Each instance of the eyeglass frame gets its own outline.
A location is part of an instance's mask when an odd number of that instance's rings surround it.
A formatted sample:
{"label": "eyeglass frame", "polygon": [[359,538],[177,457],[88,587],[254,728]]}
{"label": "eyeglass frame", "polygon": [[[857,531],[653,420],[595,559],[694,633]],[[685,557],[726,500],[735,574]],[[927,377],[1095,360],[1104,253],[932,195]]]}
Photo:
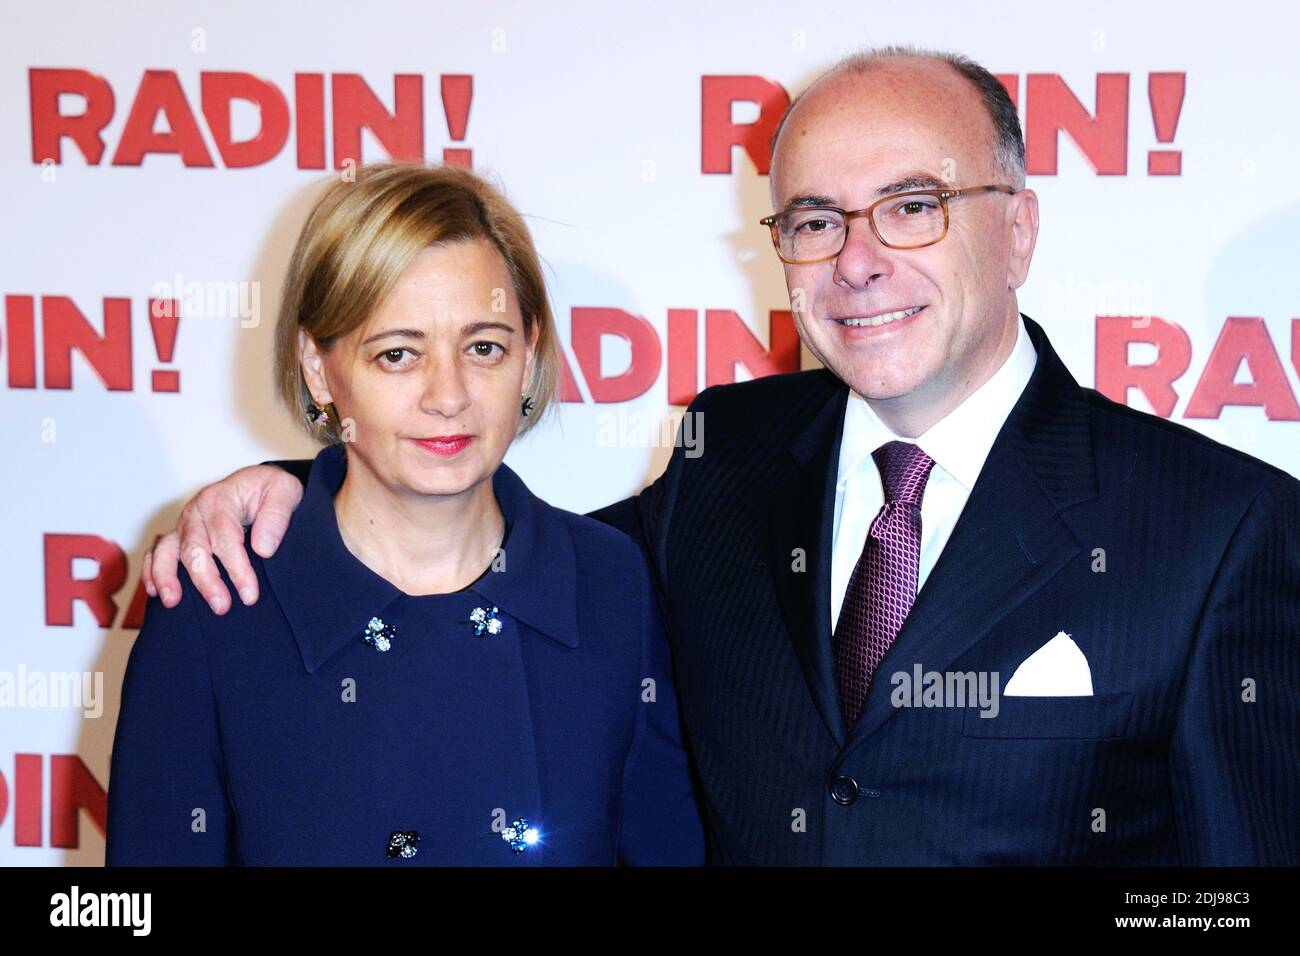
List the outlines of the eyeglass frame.
{"label": "eyeglass frame", "polygon": [[[798,206],[760,219],[758,223],[769,227],[774,248],[782,262],[794,265],[814,264],[836,258],[842,251],[848,237],[848,224],[852,219],[865,216],[877,240],[887,248],[905,250],[924,248],[942,241],[949,229],[949,200],[963,196],[995,191],[1013,195],[1023,190],[1001,184],[990,184],[958,189],[937,189],[911,190],[887,195],[861,210],[849,211],[833,206]],[[835,253],[818,259],[800,260],[788,260],[782,255],[777,231],[779,218],[791,212],[823,211],[836,213],[843,217],[845,227],[843,241]],[[913,245],[895,245],[884,240],[874,220],[874,209],[885,202],[896,201],[905,196],[932,196],[939,200],[944,216],[943,230],[936,239]]]}

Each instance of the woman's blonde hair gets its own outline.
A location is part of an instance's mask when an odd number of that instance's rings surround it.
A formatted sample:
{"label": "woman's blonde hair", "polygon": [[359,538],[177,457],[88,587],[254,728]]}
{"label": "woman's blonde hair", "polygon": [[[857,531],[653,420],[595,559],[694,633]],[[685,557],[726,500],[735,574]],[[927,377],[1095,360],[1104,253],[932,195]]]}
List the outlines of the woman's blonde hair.
{"label": "woman's blonde hair", "polygon": [[526,395],[533,400],[531,412],[521,420],[519,435],[535,425],[554,397],[559,379],[559,357],[554,320],[536,250],[522,217],[499,190],[473,172],[453,166],[427,166],[419,163],[389,162],[359,166],[354,181],[340,179],[329,186],[314,206],[298,238],[287,273],[276,326],[275,364],[280,397],[314,437],[327,444],[342,441],[340,422],[331,414],[313,426],[308,419],[313,402],[300,367],[298,329],[305,329],[324,351],[338,339],[360,327],[391,292],[401,274],[423,249],[433,245],[465,240],[488,240],[505,260],[523,319],[526,340],[537,327],[534,364]]}

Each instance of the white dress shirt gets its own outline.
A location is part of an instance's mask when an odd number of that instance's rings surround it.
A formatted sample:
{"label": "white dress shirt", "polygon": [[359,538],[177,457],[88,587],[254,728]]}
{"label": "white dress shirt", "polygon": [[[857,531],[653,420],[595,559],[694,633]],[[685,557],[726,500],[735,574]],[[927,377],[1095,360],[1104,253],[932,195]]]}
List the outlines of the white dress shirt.
{"label": "white dress shirt", "polygon": [[831,624],[833,632],[852,573],[862,553],[871,524],[884,503],[883,485],[872,452],[884,443],[896,440],[917,444],[934,462],[922,497],[921,516],[922,525],[918,579],[918,594],[947,542],[1000,429],[1030,379],[1038,357],[1022,320],[1018,322],[1018,335],[1009,357],[983,385],[915,440],[899,436],[883,423],[860,395],[850,389],[841,442],[836,488],[831,579]]}

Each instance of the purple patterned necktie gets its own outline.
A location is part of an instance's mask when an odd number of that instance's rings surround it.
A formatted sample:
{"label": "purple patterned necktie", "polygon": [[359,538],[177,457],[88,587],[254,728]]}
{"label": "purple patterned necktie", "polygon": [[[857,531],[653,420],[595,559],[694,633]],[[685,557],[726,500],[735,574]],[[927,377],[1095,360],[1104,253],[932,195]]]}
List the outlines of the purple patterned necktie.
{"label": "purple patterned necktie", "polygon": [[851,729],[858,719],[874,674],[897,635],[916,598],[921,536],[921,501],[934,461],[915,444],[891,440],[872,453],[882,479],[885,503],[871,524],[864,548],[849,581],[834,635],[834,658],[846,727]]}

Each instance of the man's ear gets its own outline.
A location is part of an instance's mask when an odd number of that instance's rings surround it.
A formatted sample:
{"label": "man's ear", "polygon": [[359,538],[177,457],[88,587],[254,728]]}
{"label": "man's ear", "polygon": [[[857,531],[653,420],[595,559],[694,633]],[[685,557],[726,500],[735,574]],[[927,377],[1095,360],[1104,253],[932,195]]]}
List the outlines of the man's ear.
{"label": "man's ear", "polygon": [[1011,198],[1015,208],[1011,229],[1011,245],[1007,279],[1009,289],[1016,290],[1026,281],[1036,242],[1039,225],[1039,213],[1037,195],[1030,189],[1023,189]]}
{"label": "man's ear", "polygon": [[301,369],[308,388],[318,406],[322,406],[332,403],[333,399],[324,374],[323,358],[314,338],[304,329],[300,327],[298,333],[299,356]]}

